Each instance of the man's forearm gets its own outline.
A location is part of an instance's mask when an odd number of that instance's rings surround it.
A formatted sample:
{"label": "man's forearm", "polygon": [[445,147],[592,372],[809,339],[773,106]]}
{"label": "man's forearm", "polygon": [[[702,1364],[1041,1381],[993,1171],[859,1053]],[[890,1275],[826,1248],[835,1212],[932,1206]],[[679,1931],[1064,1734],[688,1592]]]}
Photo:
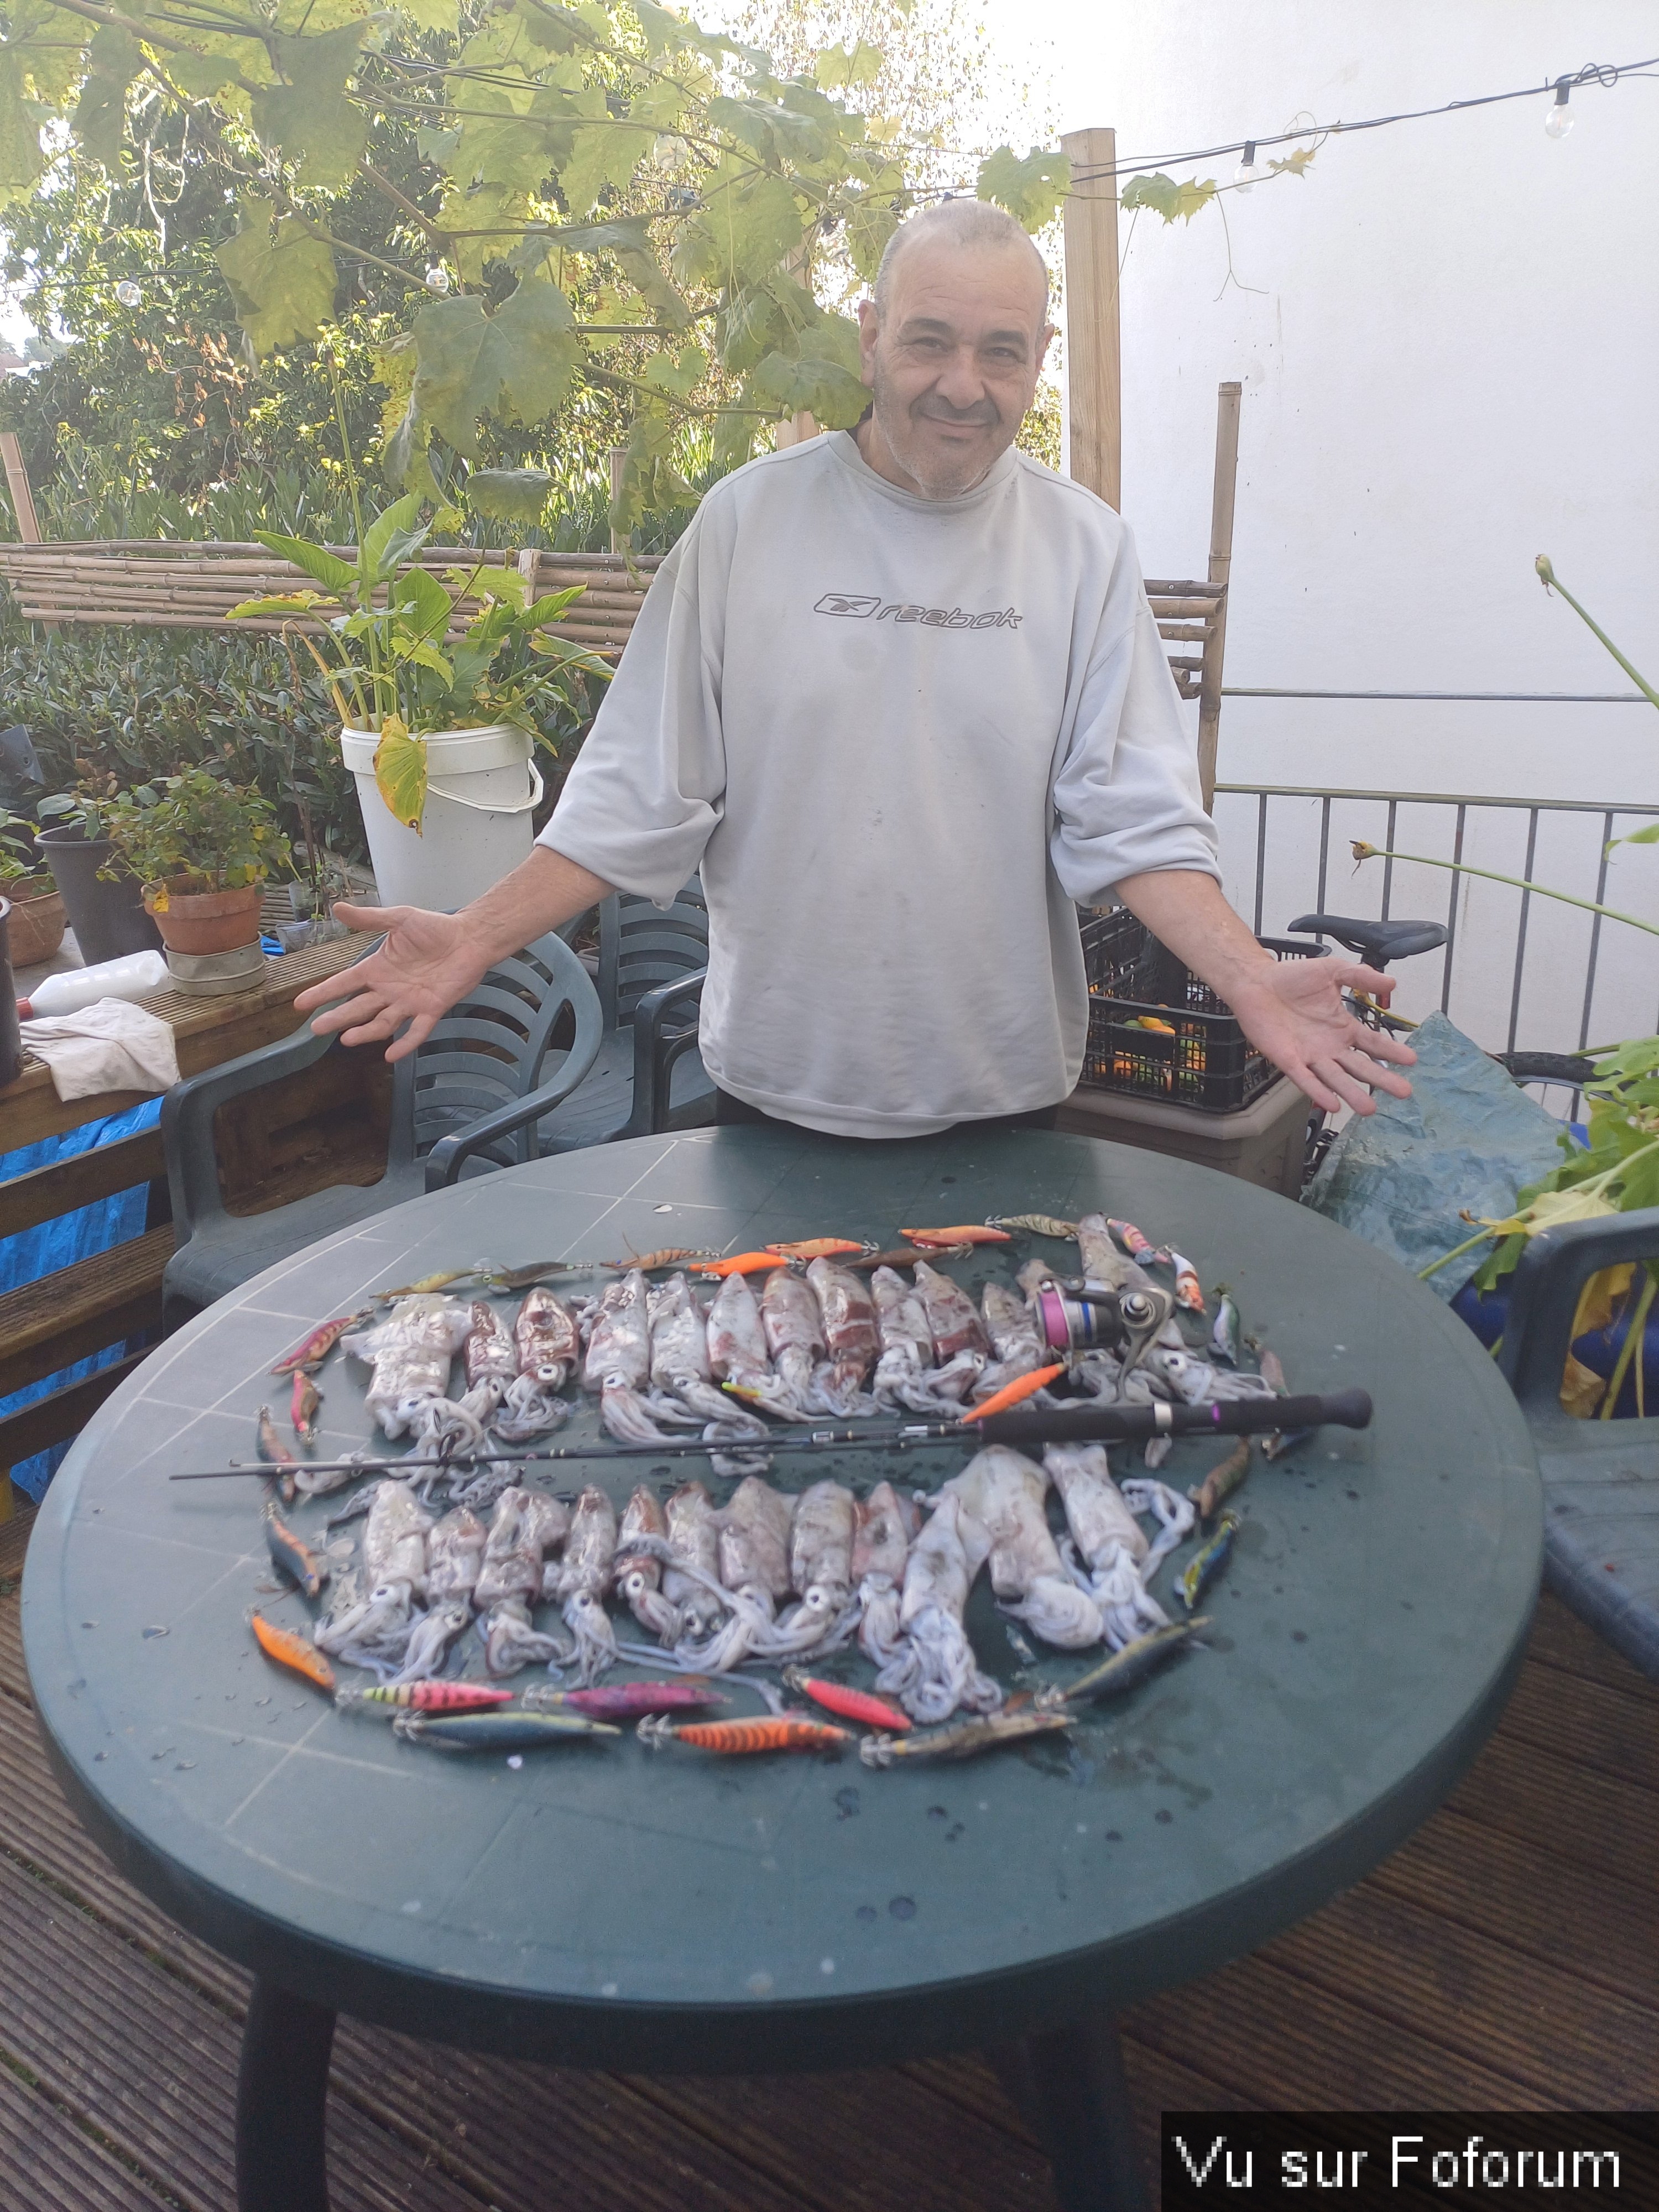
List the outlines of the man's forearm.
{"label": "man's forearm", "polygon": [[481,951],[488,951],[486,968],[517,951],[538,937],[557,928],[611,894],[612,887],[562,854],[538,843],[528,859],[457,915],[467,924]]}
{"label": "man's forearm", "polygon": [[1248,996],[1263,972],[1275,967],[1274,957],[1261,947],[1241,917],[1231,908],[1214,878],[1195,870],[1147,872],[1122,880],[1112,886],[1116,896],[1152,933],[1227,1003],[1236,1007],[1238,995]]}

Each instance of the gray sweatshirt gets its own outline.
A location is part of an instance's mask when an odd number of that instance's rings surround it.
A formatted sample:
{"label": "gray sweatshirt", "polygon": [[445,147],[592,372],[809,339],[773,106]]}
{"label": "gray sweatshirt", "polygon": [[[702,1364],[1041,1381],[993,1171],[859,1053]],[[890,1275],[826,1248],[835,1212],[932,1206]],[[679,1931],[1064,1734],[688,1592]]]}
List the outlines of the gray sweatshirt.
{"label": "gray sweatshirt", "polygon": [[1074,902],[1097,902],[1120,878],[1166,868],[1218,874],[1216,835],[1201,807],[1194,755],[1126,526],[1093,494],[1010,449],[972,493],[945,501],[911,497],[866,466],[851,434],[834,432],[752,462],[714,486],[653,581],[626,652],[541,841],[618,888],[666,903],[701,863],[710,922],[709,971],[700,1013],[702,1056],[721,1088],[772,1115],[836,1134],[898,1138],[1053,1104],[1075,1086],[1086,1041],[1088,1003]]}

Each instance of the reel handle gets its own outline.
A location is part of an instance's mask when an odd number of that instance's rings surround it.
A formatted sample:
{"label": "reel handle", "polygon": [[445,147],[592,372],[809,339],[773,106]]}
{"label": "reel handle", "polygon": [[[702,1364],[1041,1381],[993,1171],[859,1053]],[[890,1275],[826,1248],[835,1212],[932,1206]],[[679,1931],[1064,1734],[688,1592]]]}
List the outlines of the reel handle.
{"label": "reel handle", "polygon": [[1308,1395],[1229,1400],[1202,1406],[1101,1404],[1018,1410],[990,1416],[978,1425],[982,1440],[1022,1448],[1045,1443],[1142,1440],[1159,1435],[1251,1435],[1339,1425],[1358,1430],[1370,1426],[1374,1409],[1369,1392],[1351,1388],[1328,1395]]}

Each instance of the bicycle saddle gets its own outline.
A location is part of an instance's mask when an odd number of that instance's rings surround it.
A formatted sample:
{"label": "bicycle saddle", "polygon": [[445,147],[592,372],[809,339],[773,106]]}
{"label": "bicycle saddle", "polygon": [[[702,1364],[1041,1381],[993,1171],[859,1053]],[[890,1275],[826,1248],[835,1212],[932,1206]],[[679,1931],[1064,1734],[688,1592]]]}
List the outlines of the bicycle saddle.
{"label": "bicycle saddle", "polygon": [[1426,921],[1376,921],[1312,913],[1298,918],[1287,925],[1292,933],[1310,933],[1330,937],[1363,959],[1385,969],[1389,961],[1435,949],[1446,943],[1447,931],[1443,925]]}

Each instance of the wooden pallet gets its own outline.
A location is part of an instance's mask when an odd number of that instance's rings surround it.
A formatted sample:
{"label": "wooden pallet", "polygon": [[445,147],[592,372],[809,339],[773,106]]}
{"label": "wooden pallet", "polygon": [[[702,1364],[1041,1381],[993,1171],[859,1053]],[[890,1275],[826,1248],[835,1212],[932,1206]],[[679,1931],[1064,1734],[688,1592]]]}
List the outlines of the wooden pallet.
{"label": "wooden pallet", "polygon": [[[1547,1597],[1512,1712],[1449,1805],[1365,1882],[1254,1956],[1133,2010],[1126,2023],[1132,2086],[1150,2158],[1162,2109],[1642,2109],[1659,2075],[1659,1990],[1651,1900],[1659,1852],[1659,1692]],[[335,2048],[330,2144],[336,2212],[1049,2212],[1047,2171],[991,2075],[978,2060],[935,2061],[869,2075],[699,2082],[583,2075],[467,2057],[344,2022]],[[232,2212],[228,2129],[245,1977],[180,1931],[112,1873],[64,1806],[33,1731],[16,1621],[24,1527],[0,1528],[0,2160],[19,2212]]]}

